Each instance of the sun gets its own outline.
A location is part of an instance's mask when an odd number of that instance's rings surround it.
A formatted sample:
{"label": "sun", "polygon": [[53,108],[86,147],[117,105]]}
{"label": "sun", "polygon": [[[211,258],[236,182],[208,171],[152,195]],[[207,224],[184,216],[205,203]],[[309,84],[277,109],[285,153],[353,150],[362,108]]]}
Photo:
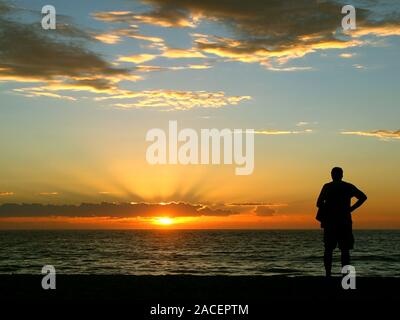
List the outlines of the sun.
{"label": "sun", "polygon": [[161,225],[170,225],[174,223],[173,219],[172,219],[168,217],[160,217],[155,219],[155,223]]}

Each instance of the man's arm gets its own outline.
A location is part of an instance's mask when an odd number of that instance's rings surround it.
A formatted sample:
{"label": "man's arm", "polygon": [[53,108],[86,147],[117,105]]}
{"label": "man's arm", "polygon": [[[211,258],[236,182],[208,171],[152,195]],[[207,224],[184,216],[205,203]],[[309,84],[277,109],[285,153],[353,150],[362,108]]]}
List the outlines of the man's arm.
{"label": "man's arm", "polygon": [[367,196],[361,191],[355,187],[353,186],[354,187],[353,196],[357,198],[356,204],[355,202],[350,208],[350,212],[352,212],[358,208],[367,200]]}
{"label": "man's arm", "polygon": [[319,208],[322,208],[324,206],[326,198],[325,194],[326,192],[326,186],[324,185],[322,189],[318,198],[316,206]]}

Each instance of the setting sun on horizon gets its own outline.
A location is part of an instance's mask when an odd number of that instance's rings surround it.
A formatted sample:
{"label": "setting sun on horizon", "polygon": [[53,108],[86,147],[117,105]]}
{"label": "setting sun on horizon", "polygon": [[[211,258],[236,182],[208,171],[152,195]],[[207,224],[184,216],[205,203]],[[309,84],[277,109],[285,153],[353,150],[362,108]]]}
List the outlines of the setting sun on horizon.
{"label": "setting sun on horizon", "polygon": [[154,223],[159,225],[163,225],[165,226],[174,224],[174,220],[168,217],[157,217],[159,218],[155,218]]}

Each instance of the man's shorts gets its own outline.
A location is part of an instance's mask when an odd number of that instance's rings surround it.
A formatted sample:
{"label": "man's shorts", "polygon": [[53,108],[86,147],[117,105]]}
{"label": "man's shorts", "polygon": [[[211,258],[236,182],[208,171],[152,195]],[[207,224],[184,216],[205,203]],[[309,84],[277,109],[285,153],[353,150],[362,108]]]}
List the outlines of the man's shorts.
{"label": "man's shorts", "polygon": [[343,225],[326,226],[324,229],[324,245],[326,250],[334,250],[338,246],[340,250],[348,250],[353,249],[354,245],[354,237],[352,231],[352,224],[347,224]]}

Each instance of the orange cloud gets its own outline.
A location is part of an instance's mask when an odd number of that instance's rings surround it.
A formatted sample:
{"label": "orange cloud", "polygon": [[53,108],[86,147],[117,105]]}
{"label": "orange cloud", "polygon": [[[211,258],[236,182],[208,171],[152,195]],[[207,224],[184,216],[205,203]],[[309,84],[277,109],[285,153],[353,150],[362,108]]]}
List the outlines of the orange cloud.
{"label": "orange cloud", "polygon": [[383,140],[396,139],[400,139],[400,130],[376,130],[374,131],[345,131],[341,132],[341,134],[348,135],[354,135],[370,137],[374,137],[379,138]]}
{"label": "orange cloud", "polygon": [[115,44],[121,41],[121,37],[118,35],[111,33],[102,33],[104,34],[99,34],[94,36],[95,39],[100,41],[104,43],[111,44]]}
{"label": "orange cloud", "polygon": [[151,91],[131,92],[127,91],[120,95],[100,97],[95,99],[99,101],[114,99],[135,99],[135,102],[119,103],[114,104],[114,106],[124,108],[160,108],[166,110],[187,110],[195,108],[219,108],[231,105],[236,105],[243,101],[251,99],[251,96],[226,96],[224,92],[190,91],[164,90],[155,90]]}
{"label": "orange cloud", "polygon": [[189,17],[185,14],[178,10],[172,9],[155,12],[153,12],[142,14],[137,14],[133,12],[129,11],[122,11],[100,12],[93,13],[92,16],[96,19],[101,21],[110,22],[142,23],[155,25],[163,27],[195,27],[195,19]]}
{"label": "orange cloud", "polygon": [[224,37],[206,36],[202,35],[194,40],[200,50],[209,54],[212,54],[235,61],[250,63],[259,63],[274,71],[289,71],[310,70],[310,67],[274,68],[271,63],[271,59],[275,59],[278,64],[286,63],[289,59],[300,58],[317,50],[336,49],[343,49],[363,44],[361,40],[355,40],[347,41],[332,39],[328,40],[324,39],[302,41],[298,40],[286,46],[279,46],[267,48],[268,44],[263,45],[260,40],[240,40]]}
{"label": "orange cloud", "polygon": [[115,44],[121,41],[124,37],[150,42],[162,46],[164,45],[164,41],[162,38],[140,34],[138,33],[137,26],[131,24],[130,28],[124,28],[116,29],[103,33],[93,35],[95,39],[104,43],[111,44]]}
{"label": "orange cloud", "polygon": [[137,54],[139,55],[126,56],[122,56],[118,58],[118,61],[136,63],[134,64],[139,64],[145,62],[155,59],[157,56],[158,55],[148,54]]}
{"label": "orange cloud", "polygon": [[304,130],[264,130],[257,130],[256,129],[255,134],[266,135],[285,135],[298,134],[311,133],[314,131],[311,129],[306,129]]}
{"label": "orange cloud", "polygon": [[346,58],[346,59],[354,57],[354,54],[352,53],[341,53],[339,56],[342,58]]}
{"label": "orange cloud", "polygon": [[14,192],[0,192],[0,196],[11,196],[15,194]]}
{"label": "orange cloud", "polygon": [[202,53],[193,49],[178,49],[166,48],[162,55],[164,57],[177,59],[175,58],[206,58],[206,56]]}

